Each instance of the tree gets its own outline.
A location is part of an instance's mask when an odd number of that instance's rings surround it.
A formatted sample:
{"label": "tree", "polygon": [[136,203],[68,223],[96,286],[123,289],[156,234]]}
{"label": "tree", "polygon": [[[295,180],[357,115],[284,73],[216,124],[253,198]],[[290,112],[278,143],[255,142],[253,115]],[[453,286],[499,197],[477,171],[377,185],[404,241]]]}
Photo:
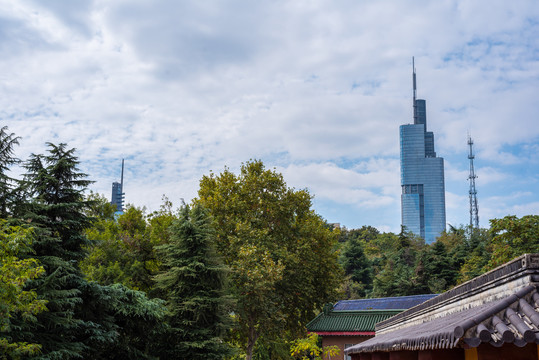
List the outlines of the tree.
{"label": "tree", "polygon": [[225,262],[231,269],[231,285],[237,300],[235,328],[248,360],[252,358],[256,342],[262,336],[267,342],[271,339],[283,339],[284,328],[293,336],[303,334],[305,325],[324,304],[335,299],[337,288],[341,280],[341,273],[337,261],[337,236],[323,220],[311,210],[311,195],[305,190],[296,190],[288,188],[281,174],[266,169],[261,161],[250,161],[242,165],[240,174],[236,175],[226,169],[219,175],[212,174],[201,179],[198,203],[209,210],[216,232],[216,245]]}
{"label": "tree", "polygon": [[107,323],[100,324],[84,318],[85,301],[93,300],[84,297],[92,295],[77,263],[85,257],[84,246],[90,244],[83,231],[90,226],[91,220],[84,212],[89,205],[84,199],[83,192],[91,182],[78,169],[78,158],[74,155],[75,149],[67,149],[65,144],[56,145],[48,143],[48,155],[33,155],[25,165],[27,172],[24,183],[28,199],[18,210],[21,219],[32,224],[36,235],[33,247],[35,257],[45,269],[44,276],[30,282],[29,287],[35,289],[39,299],[46,300],[49,311],[37,314],[37,322],[22,328],[15,338],[19,341],[29,341],[41,344],[43,357],[48,358],[66,359],[80,357],[95,342],[101,343],[114,341],[114,334]]}
{"label": "tree", "polygon": [[380,233],[377,229],[371,226],[363,226],[358,229],[348,229],[344,227],[342,228],[341,233],[339,237],[339,242],[343,243],[348,241],[352,239],[359,239],[365,244],[369,243],[374,242]]}
{"label": "tree", "polygon": [[464,259],[459,270],[459,283],[461,283],[472,279],[482,274],[487,271],[489,261],[490,261],[492,254],[490,247],[492,237],[488,229],[472,229],[469,233],[469,238],[467,239],[465,249],[466,253],[465,257],[457,257],[457,259]]}
{"label": "tree", "polygon": [[449,255],[445,245],[442,241],[438,240],[425,248],[418,256],[416,267],[417,284],[426,292],[435,293],[441,293],[455,285],[457,280],[458,271],[453,260]]}
{"label": "tree", "polygon": [[428,293],[427,285],[420,282],[417,273],[416,265],[419,255],[425,248],[424,240],[406,231],[404,226],[398,235],[386,234],[380,237],[380,244],[376,247],[379,252],[379,260],[376,261],[379,271],[375,275],[373,283],[373,295],[381,297],[414,295]]}
{"label": "tree", "polygon": [[191,211],[187,205],[181,209],[179,220],[174,223],[171,229],[172,237],[169,243],[156,247],[163,261],[165,271],[155,277],[158,288],[165,294],[168,310],[167,321],[170,327],[165,339],[166,346],[160,352],[161,358],[173,359],[223,359],[231,350],[222,340],[229,325],[230,300],[225,293],[227,267],[221,264],[213,247],[213,236],[211,231],[209,218],[201,206],[195,205]]}
{"label": "tree", "polygon": [[290,353],[295,359],[308,360],[315,360],[330,359],[335,356],[339,356],[340,351],[337,345],[323,347],[319,344],[321,343],[319,336],[315,333],[310,333],[307,338],[299,339],[294,341],[291,348]]}
{"label": "tree", "polygon": [[501,219],[494,219],[490,220],[491,227],[490,231],[493,237],[491,246],[492,252],[492,256],[488,266],[488,270],[492,269],[521,255],[527,253],[535,253],[539,252],[539,215],[527,215],[520,218],[514,216],[507,216]]}
{"label": "tree", "polygon": [[351,282],[349,287],[354,287],[357,297],[365,297],[372,289],[372,267],[364,252],[362,241],[357,237],[351,238],[345,243],[339,260],[345,272]]}
{"label": "tree", "polygon": [[97,217],[92,226],[86,230],[86,235],[93,243],[87,247],[89,254],[81,263],[81,268],[88,278],[103,285],[110,285],[116,283],[121,283],[132,289],[144,291],[152,297],[161,295],[155,291],[153,277],[161,270],[161,263],[156,253],[155,247],[168,242],[169,235],[168,230],[177,215],[172,212],[170,202],[164,204],[160,210],[146,216],[143,209],[129,205],[125,213],[115,219],[108,202],[105,198],[94,195],[90,198],[96,203],[90,212]]}
{"label": "tree", "polygon": [[15,158],[13,155],[14,146],[19,144],[19,137],[16,137],[14,133],[9,134],[7,126],[0,128],[0,218],[8,218],[10,207],[13,203],[14,199],[14,186],[15,180],[7,175],[10,166],[19,162],[19,159]]}
{"label": "tree", "polygon": [[25,285],[31,280],[37,278],[43,274],[44,270],[35,259],[31,258],[22,259],[18,256],[31,252],[32,234],[30,229],[8,226],[6,220],[0,220],[0,257],[1,261],[0,272],[0,355],[17,358],[23,355],[32,355],[38,353],[41,348],[40,344],[23,342],[12,342],[11,337],[13,330],[12,317],[18,315],[26,322],[34,322],[36,314],[46,310],[46,301],[38,299],[35,291],[25,289]]}
{"label": "tree", "polygon": [[[457,228],[449,224],[449,231],[445,231],[438,237],[437,242],[443,243],[452,262],[454,268],[457,272],[462,267],[466,260],[470,256],[471,242],[467,239],[466,235],[471,234],[471,236],[480,231],[480,229],[472,229],[471,233],[467,229],[462,226]],[[461,275],[457,275],[457,280],[460,280]]]}
{"label": "tree", "polygon": [[84,353],[84,359],[127,359],[131,360],[146,359],[157,359],[156,355],[165,344],[160,341],[168,326],[165,321],[166,308],[163,299],[149,299],[144,292],[130,289],[121,284],[115,284],[108,286],[103,286],[93,282],[87,282],[82,292],[84,300],[84,305],[79,313],[84,319],[100,325],[101,337],[94,336],[94,341],[87,342],[88,346]]}

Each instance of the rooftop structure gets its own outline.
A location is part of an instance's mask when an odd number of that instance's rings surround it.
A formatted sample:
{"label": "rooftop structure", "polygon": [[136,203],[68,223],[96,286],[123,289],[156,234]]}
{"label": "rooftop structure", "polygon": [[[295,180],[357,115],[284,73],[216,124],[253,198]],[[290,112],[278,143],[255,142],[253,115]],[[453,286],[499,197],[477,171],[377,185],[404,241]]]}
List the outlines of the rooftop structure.
{"label": "rooftop structure", "polygon": [[316,333],[322,337],[322,347],[335,345],[340,347],[342,356],[345,348],[366,340],[374,336],[375,332],[375,324],[388,319],[401,312],[424,302],[437,295],[422,295],[368,299],[346,300],[340,301],[333,305],[326,306],[322,312],[317,317],[307,324],[307,331]]}
{"label": "rooftop structure", "polygon": [[539,254],[527,254],[454,288],[423,303],[377,324],[375,337],[344,350],[353,359],[371,359],[378,358],[391,359],[387,354],[406,354],[408,359],[437,358],[466,359],[470,358],[489,359],[515,358],[522,359],[532,358],[537,359],[537,347],[539,328]]}
{"label": "rooftop structure", "polygon": [[413,64],[413,113],[414,124],[400,125],[400,158],[401,180],[401,214],[402,225],[409,231],[424,238],[427,243],[433,242],[445,228],[446,222],[445,201],[444,166],[443,158],[436,156],[433,132],[427,131],[426,104],[425,100],[416,98],[416,78],[415,65]]}

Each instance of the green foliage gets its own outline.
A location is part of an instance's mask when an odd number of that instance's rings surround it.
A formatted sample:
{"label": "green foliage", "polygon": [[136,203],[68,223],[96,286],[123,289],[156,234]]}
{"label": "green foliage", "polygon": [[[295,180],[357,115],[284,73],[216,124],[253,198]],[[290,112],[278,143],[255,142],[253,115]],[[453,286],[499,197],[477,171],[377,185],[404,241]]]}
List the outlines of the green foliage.
{"label": "green foliage", "polygon": [[[276,339],[271,340],[267,340],[263,337],[259,337],[253,352],[253,360],[291,360],[292,358],[290,354],[290,345],[288,341]],[[287,338],[284,335],[283,338]]]}
{"label": "green foliage", "polygon": [[459,283],[461,283],[472,279],[482,274],[487,271],[489,262],[492,256],[492,253],[490,249],[490,245],[492,237],[489,231],[485,229],[473,229],[470,234],[465,247],[466,255],[460,257],[463,261],[459,271]]}
{"label": "green foliage", "polygon": [[90,191],[86,198],[88,205],[86,209],[86,215],[93,218],[92,228],[99,227],[99,224],[95,224],[100,220],[114,220],[115,213],[117,209],[115,205],[111,204],[104,196],[94,192]]}
{"label": "green foliage", "polygon": [[[468,232],[464,227],[456,228],[449,224],[449,231],[444,231],[436,240],[444,245],[448,255],[451,259],[453,268],[458,272],[461,267],[463,266],[470,254],[470,250],[475,248],[475,245],[472,245],[473,241],[466,237]],[[472,237],[479,233],[481,229],[474,229],[472,232]],[[462,274],[457,274],[457,281],[461,280]]]}
{"label": "green foliage", "polygon": [[293,342],[290,351],[291,355],[296,359],[307,360],[320,360],[334,357],[339,355],[340,349],[335,345],[322,348],[320,344],[321,342],[319,336],[315,333],[310,333],[307,338],[298,339]]}
{"label": "green foliage", "polygon": [[380,234],[380,233],[377,229],[371,226],[363,226],[358,229],[352,229],[342,228],[339,238],[339,242],[344,243],[354,239],[359,240],[364,244],[374,243]]}
{"label": "green foliage", "polygon": [[374,277],[373,288],[373,296],[379,297],[396,296],[402,296],[422,294],[428,292],[424,284],[420,283],[416,273],[416,264],[420,253],[424,250],[426,245],[422,239],[411,234],[402,229],[400,234],[391,236],[387,234],[381,237],[381,242],[373,244],[378,258],[374,260],[380,270]]}
{"label": "green foliage", "polygon": [[430,245],[403,230],[399,234],[381,233],[369,226],[350,230],[333,229],[311,210],[311,196],[307,191],[288,188],[281,174],[266,169],[260,160],[243,164],[239,176],[228,171],[203,177],[193,209],[184,206],[180,213],[172,211],[172,204],[166,197],[159,211],[146,215],[144,210],[130,205],[124,214],[115,218],[115,208],[102,196],[90,193],[86,198],[84,192],[91,182],[79,171],[74,149],[68,149],[65,144],[49,144],[46,155],[33,155],[25,164],[27,171],[23,182],[8,176],[9,168],[19,162],[12,152],[20,139],[3,127],[0,131],[0,358],[87,359],[223,358],[267,360],[325,357],[315,334],[305,338],[304,326],[327,302],[335,300],[339,286],[347,298],[370,296],[394,296],[441,292],[525,253],[539,252],[539,215],[491,219],[491,229],[456,228],[452,226]]}
{"label": "green foliage", "polygon": [[209,218],[201,206],[195,205],[191,211],[187,205],[181,209],[180,218],[171,228],[172,236],[169,243],[156,247],[166,270],[155,277],[158,288],[165,294],[168,310],[167,321],[170,327],[165,337],[166,346],[160,352],[161,358],[190,359],[194,358],[223,359],[230,351],[223,338],[229,326],[230,299],[225,294],[227,268],[221,264],[213,248],[213,238]]}
{"label": "green foliage", "polygon": [[354,236],[349,236],[344,245],[339,260],[344,270],[347,277],[345,292],[347,292],[347,298],[358,298],[367,296],[372,290],[372,264],[367,258],[364,251],[364,244],[375,239],[369,236],[372,234],[365,226],[363,229],[350,231]]}
{"label": "green foliage", "polygon": [[13,153],[15,145],[19,145],[19,137],[17,137],[12,133],[8,133],[8,128],[5,126],[0,129],[0,218],[7,218],[10,213],[11,207],[13,207],[17,197],[14,190],[16,181],[7,175],[11,165],[18,163],[20,160],[14,157]]}
{"label": "green foliage", "polygon": [[445,245],[443,242],[438,240],[425,249],[419,256],[416,265],[416,275],[418,279],[417,281],[422,291],[432,293],[440,293],[453,286],[456,284],[458,273],[458,269],[454,264],[453,258],[450,257]]}
{"label": "green foliage", "polygon": [[34,288],[40,300],[46,300],[48,311],[37,314],[37,322],[24,325],[14,338],[18,341],[36,342],[42,345],[43,357],[54,358],[69,358],[80,357],[87,348],[86,342],[90,342],[92,338],[90,334],[96,330],[96,324],[84,320],[77,311],[84,300],[81,295],[85,284],[82,274],[77,266],[77,262],[85,257],[83,246],[89,243],[84,234],[84,229],[90,225],[91,219],[84,214],[88,204],[83,198],[83,192],[91,182],[86,179],[86,175],[78,171],[78,159],[74,156],[75,149],[67,149],[65,144],[56,145],[48,144],[49,150],[47,155],[33,155],[25,165],[27,172],[24,183],[28,200],[18,208],[18,216],[32,224],[36,235],[33,247],[35,257],[45,269],[44,276],[30,282],[28,286]]}
{"label": "green foliage", "polygon": [[165,321],[166,308],[162,299],[149,299],[144,292],[132,290],[120,284],[116,284],[108,286],[103,286],[89,281],[82,290],[85,301],[79,310],[85,319],[100,325],[97,331],[92,331],[92,340],[84,354],[84,358],[93,359],[156,359],[155,355],[159,349],[160,340],[167,328]]}
{"label": "green foliage", "polygon": [[335,300],[336,290],[341,280],[341,274],[337,261],[337,236],[311,208],[311,195],[305,190],[295,190],[287,187],[281,174],[266,169],[261,161],[252,161],[242,165],[240,174],[236,176],[227,169],[219,175],[211,174],[201,179],[198,202],[210,211],[216,231],[217,249],[231,269],[231,282],[237,301],[235,330],[248,359],[251,359],[258,337],[268,340],[281,338],[284,329],[289,329],[291,337],[303,333],[305,325],[326,302]]}
{"label": "green foliage", "polygon": [[103,285],[118,283],[124,284],[130,288],[143,291],[151,295],[156,295],[153,278],[160,270],[161,263],[155,251],[155,247],[168,241],[169,236],[168,229],[176,217],[169,208],[165,207],[147,217],[142,209],[131,206],[127,208],[126,212],[118,217],[117,221],[110,214],[109,204],[105,198],[93,197],[98,206],[94,206],[94,213],[102,214],[86,232],[93,244],[87,247],[89,253],[88,257],[81,262],[81,268],[88,278]]}
{"label": "green foliage", "polygon": [[539,215],[528,215],[521,218],[514,216],[507,216],[501,219],[494,219],[490,220],[491,227],[490,231],[493,236],[491,246],[492,256],[488,264],[488,270],[492,269],[516,257],[526,253],[535,253],[539,252]]}
{"label": "green foliage", "polygon": [[33,239],[31,230],[20,227],[14,227],[8,226],[6,220],[0,220],[0,342],[0,355],[16,358],[22,355],[31,355],[37,353],[42,348],[39,344],[24,342],[11,342],[11,334],[13,330],[12,321],[13,316],[19,315],[24,322],[35,322],[35,315],[46,310],[46,301],[38,299],[35,291],[25,289],[25,285],[31,280],[37,278],[43,274],[44,270],[37,260],[32,258],[20,259],[21,255],[30,253]]}

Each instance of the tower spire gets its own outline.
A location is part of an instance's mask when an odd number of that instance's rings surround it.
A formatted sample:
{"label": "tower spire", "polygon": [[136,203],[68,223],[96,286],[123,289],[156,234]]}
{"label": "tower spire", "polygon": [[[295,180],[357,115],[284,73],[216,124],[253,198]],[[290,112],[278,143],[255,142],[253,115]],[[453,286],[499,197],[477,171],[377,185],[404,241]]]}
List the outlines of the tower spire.
{"label": "tower spire", "polygon": [[122,163],[121,178],[121,182],[120,182],[122,190],[123,192],[123,185],[124,169],[124,159],[122,159]]}
{"label": "tower spire", "polygon": [[470,228],[479,228],[478,204],[477,199],[477,193],[475,185],[475,179],[478,177],[475,174],[473,161],[475,157],[473,154],[473,141],[470,135],[468,135],[468,139],[469,153],[468,158],[470,161],[469,179],[470,185],[469,193],[470,211]]}
{"label": "tower spire", "polygon": [[416,78],[415,61],[413,56],[412,58],[413,78],[413,114],[414,124],[417,124],[418,120],[417,122],[418,117],[417,112],[416,93],[417,93],[416,84]]}

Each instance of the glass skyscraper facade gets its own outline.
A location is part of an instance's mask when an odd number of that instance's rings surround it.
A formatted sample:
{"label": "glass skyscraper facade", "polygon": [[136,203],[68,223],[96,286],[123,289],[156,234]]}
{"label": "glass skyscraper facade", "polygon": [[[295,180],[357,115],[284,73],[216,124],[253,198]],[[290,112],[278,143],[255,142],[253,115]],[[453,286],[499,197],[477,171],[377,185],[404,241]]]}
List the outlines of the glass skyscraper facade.
{"label": "glass skyscraper facade", "polygon": [[112,189],[111,204],[116,206],[116,211],[119,212],[123,212],[123,207],[124,195],[122,187],[122,183],[114,182],[112,184]]}
{"label": "glass skyscraper facade", "polygon": [[434,147],[434,136],[432,132],[427,131],[426,110],[426,100],[415,99],[415,69],[414,71],[414,124],[400,125],[400,152],[401,184],[402,191],[401,196],[401,204],[402,224],[409,231],[424,238],[427,243],[433,242],[445,229],[446,222],[445,203],[444,167],[443,158],[437,157]]}

